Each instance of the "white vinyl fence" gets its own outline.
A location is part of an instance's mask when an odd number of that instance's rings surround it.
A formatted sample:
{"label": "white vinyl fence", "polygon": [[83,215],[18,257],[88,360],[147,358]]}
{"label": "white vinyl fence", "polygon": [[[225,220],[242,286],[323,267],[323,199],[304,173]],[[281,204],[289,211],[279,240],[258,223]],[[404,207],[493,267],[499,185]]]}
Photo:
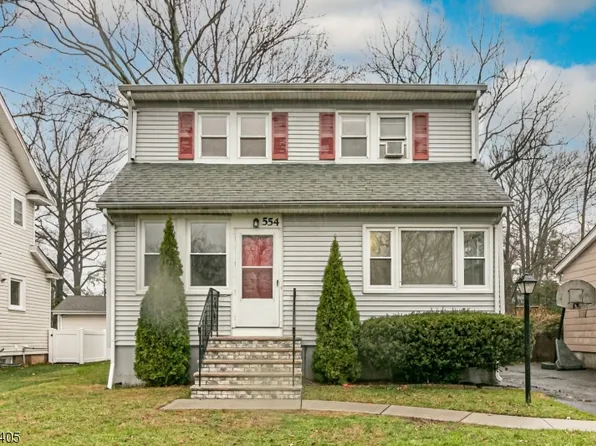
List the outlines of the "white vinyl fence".
{"label": "white vinyl fence", "polygon": [[106,342],[106,330],[89,330],[85,329],[63,330],[49,329],[49,363],[77,363],[81,364],[93,362],[103,361],[107,359]]}

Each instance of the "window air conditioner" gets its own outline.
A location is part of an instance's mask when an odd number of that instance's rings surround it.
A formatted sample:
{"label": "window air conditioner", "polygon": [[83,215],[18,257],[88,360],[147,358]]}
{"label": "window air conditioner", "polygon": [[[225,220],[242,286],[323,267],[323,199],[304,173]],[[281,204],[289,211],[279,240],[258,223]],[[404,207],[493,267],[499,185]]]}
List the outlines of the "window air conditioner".
{"label": "window air conditioner", "polygon": [[404,157],[406,145],[405,141],[395,140],[391,141],[387,141],[383,144],[385,144],[385,158],[399,158]]}

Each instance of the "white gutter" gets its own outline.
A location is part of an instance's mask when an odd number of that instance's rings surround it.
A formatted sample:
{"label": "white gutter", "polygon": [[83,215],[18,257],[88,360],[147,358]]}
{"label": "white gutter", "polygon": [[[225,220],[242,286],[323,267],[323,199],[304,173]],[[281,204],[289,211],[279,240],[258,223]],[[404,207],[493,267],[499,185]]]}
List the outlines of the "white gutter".
{"label": "white gutter", "polygon": [[115,226],[113,221],[104,208],[103,213],[108,223],[107,227],[108,249],[107,261],[108,263],[108,274],[107,295],[110,311],[109,331],[110,329],[110,365],[107,386],[108,389],[112,389],[114,384],[115,362]]}

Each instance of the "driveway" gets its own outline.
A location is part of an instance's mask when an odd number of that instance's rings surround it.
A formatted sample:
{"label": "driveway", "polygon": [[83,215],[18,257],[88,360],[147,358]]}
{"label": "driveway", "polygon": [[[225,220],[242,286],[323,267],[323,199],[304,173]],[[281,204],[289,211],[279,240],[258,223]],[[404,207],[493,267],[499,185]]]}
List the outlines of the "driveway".
{"label": "driveway", "polygon": [[[532,389],[542,392],[551,396],[560,401],[584,411],[596,414],[596,370],[589,369],[578,371],[568,371],[546,370],[542,370],[539,363],[533,363],[531,369],[531,375]],[[501,370],[500,374],[503,379],[502,385],[510,387],[524,388],[524,364],[518,364]]]}

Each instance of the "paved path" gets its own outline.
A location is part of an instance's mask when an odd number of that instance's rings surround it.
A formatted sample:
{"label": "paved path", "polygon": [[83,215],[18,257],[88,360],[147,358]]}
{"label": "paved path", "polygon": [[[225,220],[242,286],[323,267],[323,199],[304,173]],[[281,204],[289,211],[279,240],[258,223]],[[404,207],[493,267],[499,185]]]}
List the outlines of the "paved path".
{"label": "paved path", "polygon": [[371,414],[438,421],[451,422],[508,428],[535,429],[575,430],[596,432],[596,421],[586,421],[510,416],[477,413],[471,412],[378,404],[309,400],[217,400],[179,399],[161,408],[165,410],[291,410],[328,411]]}
{"label": "paved path", "polygon": [[[534,363],[531,368],[532,388],[543,393],[547,394],[564,403],[590,413],[596,414],[596,370],[565,371],[549,370],[542,370],[539,363]],[[511,387],[524,388],[524,364],[518,364],[501,370],[500,374],[503,379],[502,385]]]}

